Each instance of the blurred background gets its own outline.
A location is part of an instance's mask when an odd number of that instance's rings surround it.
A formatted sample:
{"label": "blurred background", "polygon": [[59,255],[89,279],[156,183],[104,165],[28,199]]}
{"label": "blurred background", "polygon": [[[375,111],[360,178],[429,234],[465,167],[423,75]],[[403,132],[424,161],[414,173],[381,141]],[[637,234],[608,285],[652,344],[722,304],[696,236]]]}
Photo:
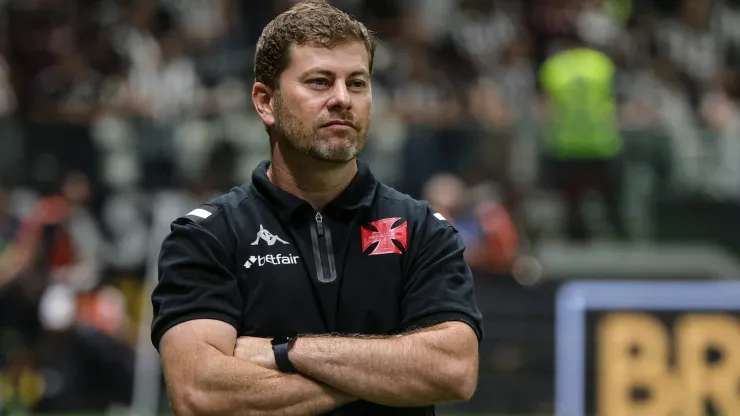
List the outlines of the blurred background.
{"label": "blurred background", "polygon": [[[381,181],[429,202],[456,226],[467,242],[487,337],[481,347],[480,390],[471,402],[450,407],[449,411],[491,414],[552,415],[556,407],[556,303],[568,281],[690,281],[701,285],[740,278],[740,0],[336,0],[331,3],[365,21],[382,38],[375,58],[373,125],[364,158]],[[269,142],[250,101],[254,47],[264,25],[295,1],[281,0],[0,0],[0,414],[69,413],[150,415],[168,411],[157,356],[149,341],[149,292],[156,280],[155,259],[170,222],[204,201],[246,181],[257,162],[269,157]],[[598,389],[615,381],[604,378],[597,357],[618,357],[620,352],[603,352],[596,334],[624,331],[647,351],[655,344],[667,350],[643,362],[668,367],[673,323],[694,312],[679,305],[667,315],[639,315],[667,334],[664,340],[643,339],[634,320],[621,327],[605,317],[590,318],[595,329],[606,318],[605,330],[588,330],[586,405],[588,413],[669,415],[648,406],[681,398],[688,390],[658,395],[648,385],[657,379],[643,376],[642,388],[612,399],[608,413]],[[727,373],[727,384],[740,381],[740,341],[722,351],[722,337],[740,334],[737,315],[718,306],[708,317],[731,322],[711,341],[717,351],[706,360]],[[706,414],[740,414],[740,388],[728,388],[720,400],[705,391]],[[620,408],[614,400],[644,406]]]}

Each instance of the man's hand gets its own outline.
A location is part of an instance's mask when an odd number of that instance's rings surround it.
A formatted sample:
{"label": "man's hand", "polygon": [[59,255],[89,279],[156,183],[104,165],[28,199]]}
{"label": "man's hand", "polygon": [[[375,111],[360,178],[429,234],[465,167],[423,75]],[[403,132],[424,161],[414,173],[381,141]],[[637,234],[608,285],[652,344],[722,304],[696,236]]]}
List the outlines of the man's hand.
{"label": "man's hand", "polygon": [[271,342],[269,338],[261,338],[244,336],[237,339],[236,346],[234,352],[235,357],[249,361],[264,368],[272,370],[277,370],[277,366],[275,360]]}

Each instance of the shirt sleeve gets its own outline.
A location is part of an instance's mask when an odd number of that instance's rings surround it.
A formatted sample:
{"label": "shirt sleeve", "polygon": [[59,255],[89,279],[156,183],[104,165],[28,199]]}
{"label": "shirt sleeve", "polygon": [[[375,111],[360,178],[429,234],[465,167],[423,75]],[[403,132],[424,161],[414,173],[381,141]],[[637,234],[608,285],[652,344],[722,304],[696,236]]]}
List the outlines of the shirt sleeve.
{"label": "shirt sleeve", "polygon": [[479,340],[483,338],[482,317],[475,298],[473,276],[463,256],[465,246],[456,229],[438,214],[432,215],[430,212],[425,233],[429,236],[421,245],[411,261],[408,276],[405,283],[402,304],[402,326],[405,331],[451,321],[459,321],[468,324],[475,332]]}
{"label": "shirt sleeve", "polygon": [[[153,316],[151,340],[157,350],[163,334],[177,324],[194,319],[211,319],[223,321],[239,329],[241,321],[242,299],[237,280],[229,265],[231,261],[228,252],[212,232],[188,218],[181,218],[173,223],[171,231],[162,244],[158,267],[159,281],[152,294]],[[214,218],[207,221],[218,220]]]}

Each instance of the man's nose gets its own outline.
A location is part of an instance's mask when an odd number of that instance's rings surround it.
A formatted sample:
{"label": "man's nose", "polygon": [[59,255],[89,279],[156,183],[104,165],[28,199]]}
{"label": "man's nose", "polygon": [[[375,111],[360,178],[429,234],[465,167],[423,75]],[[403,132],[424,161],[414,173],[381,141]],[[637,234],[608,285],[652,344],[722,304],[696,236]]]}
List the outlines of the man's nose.
{"label": "man's nose", "polygon": [[327,104],[329,108],[335,110],[339,109],[344,110],[351,108],[351,97],[347,87],[344,83],[336,82],[332,91],[332,96]]}

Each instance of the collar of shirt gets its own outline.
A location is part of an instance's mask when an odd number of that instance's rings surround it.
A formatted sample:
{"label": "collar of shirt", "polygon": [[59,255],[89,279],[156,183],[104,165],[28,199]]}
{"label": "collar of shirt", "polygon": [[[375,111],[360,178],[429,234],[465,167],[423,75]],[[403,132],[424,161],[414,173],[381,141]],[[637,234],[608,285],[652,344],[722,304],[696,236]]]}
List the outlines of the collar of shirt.
{"label": "collar of shirt", "polygon": [[[377,181],[366,164],[358,160],[358,172],[350,184],[340,195],[327,205],[326,210],[336,209],[347,212],[354,211],[371,206],[377,187]],[[275,208],[283,221],[288,221],[297,208],[311,206],[307,202],[280,188],[271,182],[266,173],[271,161],[262,161],[252,173],[252,184],[256,191],[261,195]]]}

